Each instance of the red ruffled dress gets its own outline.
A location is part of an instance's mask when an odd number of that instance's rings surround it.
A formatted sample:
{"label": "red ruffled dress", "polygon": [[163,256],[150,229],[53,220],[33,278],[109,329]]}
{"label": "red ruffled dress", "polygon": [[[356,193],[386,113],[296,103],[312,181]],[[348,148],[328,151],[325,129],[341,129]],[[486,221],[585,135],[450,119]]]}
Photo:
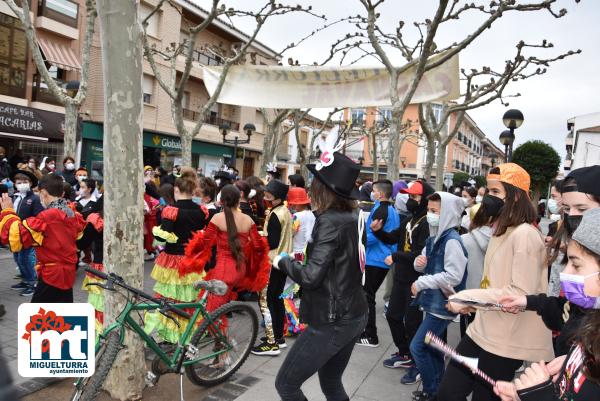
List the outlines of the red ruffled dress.
{"label": "red ruffled dress", "polygon": [[[248,233],[239,233],[238,235],[244,255],[244,261],[241,266],[236,267],[236,261],[229,248],[227,231],[221,231],[214,223],[209,223],[206,229],[194,235],[186,248],[184,264],[185,268],[194,271],[202,271],[211,258],[211,250],[215,243],[217,247],[216,266],[207,273],[203,280],[219,279],[228,285],[228,292],[223,296],[208,294],[206,309],[210,312],[214,311],[222,305],[237,298],[237,291],[259,292],[267,285],[270,272],[271,264],[268,257],[269,247],[266,239],[259,234],[255,224]],[[202,292],[198,297],[202,297]]]}

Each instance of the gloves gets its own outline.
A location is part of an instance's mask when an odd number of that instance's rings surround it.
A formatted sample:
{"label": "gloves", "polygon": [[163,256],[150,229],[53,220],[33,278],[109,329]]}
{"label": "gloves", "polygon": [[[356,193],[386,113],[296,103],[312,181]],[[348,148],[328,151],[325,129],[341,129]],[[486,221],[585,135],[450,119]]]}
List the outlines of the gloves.
{"label": "gloves", "polygon": [[280,260],[285,257],[289,258],[289,254],[285,252],[283,252],[275,257],[273,260],[272,265],[274,268],[279,269],[279,267],[278,265]]}

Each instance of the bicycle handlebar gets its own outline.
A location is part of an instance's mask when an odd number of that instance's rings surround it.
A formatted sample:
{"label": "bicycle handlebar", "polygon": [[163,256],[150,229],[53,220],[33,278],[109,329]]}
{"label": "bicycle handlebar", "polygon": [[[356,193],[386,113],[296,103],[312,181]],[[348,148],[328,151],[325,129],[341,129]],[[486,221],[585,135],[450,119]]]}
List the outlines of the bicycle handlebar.
{"label": "bicycle handlebar", "polygon": [[[154,297],[136,288],[132,287],[125,283],[124,279],[120,276],[113,273],[107,274],[105,273],[90,267],[86,267],[85,270],[90,273],[107,281],[117,285],[132,293],[133,293],[152,302],[161,305],[161,309],[172,312],[180,317],[188,319],[192,317],[189,314],[182,310],[173,306],[171,302]],[[102,287],[99,283],[98,285]]]}

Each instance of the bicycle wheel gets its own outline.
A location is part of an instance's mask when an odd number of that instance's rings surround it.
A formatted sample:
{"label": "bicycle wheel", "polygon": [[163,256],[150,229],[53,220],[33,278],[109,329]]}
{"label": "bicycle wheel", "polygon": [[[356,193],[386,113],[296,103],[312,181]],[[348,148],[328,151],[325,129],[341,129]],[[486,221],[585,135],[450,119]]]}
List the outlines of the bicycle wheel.
{"label": "bicycle wheel", "polygon": [[105,339],[101,339],[102,343],[96,354],[95,373],[91,377],[83,378],[76,384],[76,388],[70,400],[73,401],[94,401],[99,393],[108,374],[121,347],[120,342],[120,335],[116,330],[112,330]]}
{"label": "bicycle wheel", "polygon": [[[231,302],[220,307],[210,315],[213,321],[218,325],[220,333],[215,330],[214,324],[209,326],[208,320],[204,320],[192,338],[191,343],[199,349],[199,358],[216,352],[223,351],[222,353],[213,358],[186,365],[185,370],[187,376],[193,384],[204,386],[213,386],[224,382],[240,368],[247,358],[256,339],[258,330],[258,318],[255,310],[248,304],[237,302]],[[226,344],[221,340],[222,336],[226,337]]]}

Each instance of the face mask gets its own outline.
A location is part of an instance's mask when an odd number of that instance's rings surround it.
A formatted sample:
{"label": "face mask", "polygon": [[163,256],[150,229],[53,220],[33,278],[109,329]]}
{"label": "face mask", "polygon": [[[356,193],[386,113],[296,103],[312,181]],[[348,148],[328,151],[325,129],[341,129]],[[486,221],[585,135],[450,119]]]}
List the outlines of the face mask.
{"label": "face mask", "polygon": [[66,170],[74,170],[75,168],[75,167],[74,163],[68,162],[70,163],[66,163],[65,166]]}
{"label": "face mask", "polygon": [[27,193],[30,189],[30,184],[28,183],[19,183],[21,184],[16,184],[16,189],[21,193]]}
{"label": "face mask", "polygon": [[489,216],[494,217],[499,216],[504,205],[504,201],[498,197],[488,194],[483,197],[482,202]]}
{"label": "face mask", "polygon": [[548,205],[548,209],[551,214],[558,214],[559,212],[559,208],[558,203],[557,201],[553,199],[549,199],[547,205]]}
{"label": "face mask", "polygon": [[571,216],[567,215],[564,222],[566,231],[567,231],[569,237],[572,237],[573,234],[579,225],[581,221],[583,216],[581,215]]}
{"label": "face mask", "polygon": [[35,169],[36,167],[35,163],[28,163],[28,167],[32,169]]}
{"label": "face mask", "polygon": [[430,226],[435,227],[439,227],[440,215],[434,213],[428,212],[427,215],[427,220]]}
{"label": "face mask", "polygon": [[415,199],[411,198],[409,198],[406,202],[406,207],[409,212],[414,214],[418,209],[419,208],[419,204]]}
{"label": "face mask", "polygon": [[560,221],[562,216],[560,215],[562,214],[551,214],[550,217],[551,221],[556,222]]}
{"label": "face mask", "polygon": [[561,287],[568,301],[585,309],[600,309],[600,297],[594,297],[586,295],[584,290],[585,284],[585,280],[590,277],[598,275],[599,271],[586,276],[574,275],[570,274],[560,273],[560,277]]}
{"label": "face mask", "polygon": [[376,202],[377,200],[375,196],[375,194],[376,193],[372,192],[371,191],[370,198],[372,202]]}
{"label": "face mask", "polygon": [[199,197],[192,197],[192,201],[197,204],[200,205],[202,205],[202,199]]}
{"label": "face mask", "polygon": [[77,180],[80,182],[81,182],[87,179],[87,176],[79,175],[81,176],[77,176]]}
{"label": "face mask", "polygon": [[479,195],[477,195],[475,199],[476,203],[479,204],[482,202],[483,197]]}
{"label": "face mask", "polygon": [[56,170],[55,169],[55,164],[50,164],[46,166],[48,167],[48,169],[52,171]]}
{"label": "face mask", "polygon": [[464,207],[466,208],[469,207],[470,204],[469,199],[465,198],[462,198]]}

